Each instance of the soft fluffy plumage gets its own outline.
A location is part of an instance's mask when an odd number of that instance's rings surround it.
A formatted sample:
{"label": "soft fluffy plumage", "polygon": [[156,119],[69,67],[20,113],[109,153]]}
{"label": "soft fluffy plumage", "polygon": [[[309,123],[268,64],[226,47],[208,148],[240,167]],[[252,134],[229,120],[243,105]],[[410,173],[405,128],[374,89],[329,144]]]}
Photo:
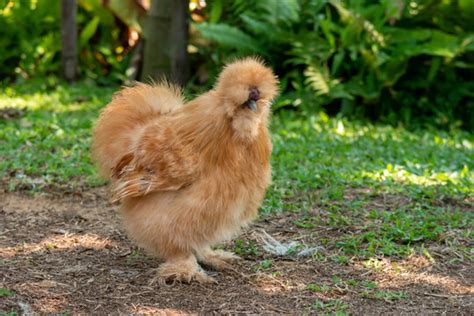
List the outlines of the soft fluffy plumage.
{"label": "soft fluffy plumage", "polygon": [[[277,93],[277,80],[272,71],[256,59],[248,58],[227,65],[219,77],[214,89],[187,103],[183,101],[179,90],[167,84],[149,85],[141,84],[121,90],[102,112],[94,131],[93,155],[103,175],[111,179],[113,198],[122,202],[123,221],[126,229],[132,238],[151,253],[164,259],[165,263],[160,266],[159,273],[161,278],[185,281],[210,282],[214,280],[201,270],[197,261],[218,270],[226,268],[237,257],[231,253],[212,250],[211,246],[230,238],[255,217],[271,177],[269,160],[271,152],[271,144],[267,128],[270,111],[270,103]],[[251,104],[253,99],[255,107],[253,112]]]}

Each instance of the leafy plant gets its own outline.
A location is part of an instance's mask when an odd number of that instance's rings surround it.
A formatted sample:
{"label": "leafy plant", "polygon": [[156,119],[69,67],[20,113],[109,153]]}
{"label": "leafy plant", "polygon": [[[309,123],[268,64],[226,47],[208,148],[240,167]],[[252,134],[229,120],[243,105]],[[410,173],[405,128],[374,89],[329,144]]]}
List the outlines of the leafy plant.
{"label": "leafy plant", "polygon": [[281,76],[283,96],[277,103],[277,107],[292,105],[301,107],[310,112],[323,106],[331,113],[372,117],[393,123],[400,121],[408,125],[412,123],[425,123],[448,127],[461,125],[468,129],[474,128],[474,117],[468,113],[474,112],[474,79],[468,74],[474,67],[474,24],[467,13],[474,11],[474,3],[466,1],[443,1],[431,0],[405,1],[380,1],[298,0],[284,1],[264,0],[256,2],[215,0],[210,5],[211,18],[208,22],[195,24],[202,36],[218,45],[201,47],[204,54],[212,56],[212,62],[222,62],[234,56],[249,54],[261,55],[270,62]]}
{"label": "leafy plant", "polygon": [[13,294],[15,293],[10,290],[6,288],[0,288],[0,297],[9,297],[15,295]]}
{"label": "leafy plant", "polygon": [[381,299],[387,301],[391,301],[389,302],[395,301],[402,300],[407,298],[407,293],[404,291],[376,291],[375,294],[375,298],[377,299]]}
{"label": "leafy plant", "polygon": [[312,304],[311,308],[317,311],[321,311],[330,312],[335,315],[346,315],[345,311],[348,309],[348,305],[341,300],[340,299],[336,299],[324,301],[318,299]]}
{"label": "leafy plant", "polygon": [[252,240],[246,241],[245,241],[241,239],[237,239],[234,243],[234,252],[239,255],[252,256],[254,256],[258,254],[258,249],[256,245]]}
{"label": "leafy plant", "polygon": [[38,1],[4,1],[0,2],[0,29],[5,30],[0,38],[0,80],[10,79],[11,80],[18,76],[26,78],[35,73],[49,74],[59,68],[60,37],[59,26],[59,8],[60,2],[52,0]]}
{"label": "leafy plant", "polygon": [[270,269],[273,265],[273,261],[269,259],[265,259],[260,262],[259,267],[264,270]]}
{"label": "leafy plant", "polygon": [[[60,1],[50,0],[34,1],[36,0],[10,1],[0,1],[0,29],[5,30],[0,38],[0,81],[8,82],[26,79],[44,77],[50,78],[59,74],[60,68],[61,35],[60,24]],[[123,15],[124,22],[117,24],[111,10],[120,7],[120,2],[115,1],[109,2],[110,10],[98,0],[80,0],[78,4],[78,9],[76,21],[78,26],[78,46],[79,68],[82,74],[103,84],[122,83],[126,78],[127,61],[130,57],[128,53],[131,49],[123,38],[124,32],[128,31],[128,27],[124,27],[126,21],[138,30],[137,19]]]}

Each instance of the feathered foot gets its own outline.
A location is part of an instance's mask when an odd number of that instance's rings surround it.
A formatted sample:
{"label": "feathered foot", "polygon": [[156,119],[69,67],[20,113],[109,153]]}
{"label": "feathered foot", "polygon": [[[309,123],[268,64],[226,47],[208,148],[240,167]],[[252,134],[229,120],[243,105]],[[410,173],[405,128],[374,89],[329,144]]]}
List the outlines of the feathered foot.
{"label": "feathered foot", "polygon": [[213,250],[210,248],[205,249],[201,250],[197,253],[198,261],[204,265],[204,266],[209,267],[217,271],[229,270],[233,269],[231,264],[237,261],[242,259],[233,253],[221,250]]}
{"label": "feathered foot", "polygon": [[158,274],[157,278],[159,283],[167,283],[171,281],[173,282],[190,283],[194,281],[204,284],[216,283],[216,280],[212,277],[207,275],[198,264],[194,256],[189,256],[189,257],[182,259],[169,260],[162,264],[158,269]]}

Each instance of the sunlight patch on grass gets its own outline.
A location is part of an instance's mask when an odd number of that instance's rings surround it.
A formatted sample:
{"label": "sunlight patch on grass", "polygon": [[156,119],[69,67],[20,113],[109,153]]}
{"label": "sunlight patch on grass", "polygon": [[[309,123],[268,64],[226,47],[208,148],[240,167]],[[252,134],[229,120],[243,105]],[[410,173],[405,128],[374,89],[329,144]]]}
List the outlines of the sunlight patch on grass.
{"label": "sunlight patch on grass", "polygon": [[[470,171],[466,164],[461,171],[447,172],[440,172],[428,171],[427,174],[419,175],[409,171],[404,166],[388,164],[385,169],[371,172],[364,171],[362,174],[363,176],[373,180],[380,181],[392,180],[396,182],[412,184],[424,186],[443,185],[448,184],[446,183],[458,184],[462,181],[467,179],[469,181],[474,183],[474,171]],[[474,187],[467,188],[470,192],[474,192]],[[414,167],[420,168],[419,165]]]}

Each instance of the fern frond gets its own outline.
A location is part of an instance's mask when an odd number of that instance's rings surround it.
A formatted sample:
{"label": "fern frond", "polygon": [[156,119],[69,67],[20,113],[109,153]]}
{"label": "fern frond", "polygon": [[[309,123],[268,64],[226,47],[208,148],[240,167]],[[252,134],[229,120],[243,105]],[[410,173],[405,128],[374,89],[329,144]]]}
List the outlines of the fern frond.
{"label": "fern frond", "polygon": [[281,23],[288,25],[299,20],[300,12],[300,6],[297,0],[262,0],[258,2],[258,8],[262,11],[266,12],[266,14],[262,15],[262,19],[274,25]]}
{"label": "fern frond", "polygon": [[390,42],[395,51],[401,56],[410,57],[420,55],[438,56],[450,58],[454,58],[463,52],[464,47],[459,37],[438,30],[424,29],[415,29],[415,30],[392,27],[385,32],[389,34]]}
{"label": "fern frond", "polygon": [[268,25],[268,24],[262,21],[262,20],[255,17],[254,14],[253,14],[246,13],[241,15],[241,18],[245,25],[248,30],[256,34],[267,34],[269,29],[272,27]]}
{"label": "fern frond", "polygon": [[313,66],[309,66],[304,72],[305,77],[307,78],[307,82],[310,86],[316,93],[317,95],[321,95],[328,94],[330,90],[329,84],[329,80],[328,79],[321,70]]}
{"label": "fern frond", "polygon": [[202,36],[207,39],[218,43],[223,46],[251,52],[260,52],[260,46],[258,42],[250,36],[238,28],[225,24],[221,23],[211,24],[203,23],[197,25],[197,29],[201,32]]}

